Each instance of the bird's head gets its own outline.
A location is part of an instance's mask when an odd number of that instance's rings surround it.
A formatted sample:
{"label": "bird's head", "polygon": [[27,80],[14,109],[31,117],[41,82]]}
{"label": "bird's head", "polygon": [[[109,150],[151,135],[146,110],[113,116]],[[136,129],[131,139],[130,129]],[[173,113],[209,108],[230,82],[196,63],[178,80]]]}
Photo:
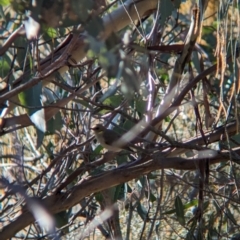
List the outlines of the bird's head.
{"label": "bird's head", "polygon": [[105,129],[105,127],[100,124],[98,124],[96,125],[91,128],[89,128],[95,132],[99,133],[104,131]]}

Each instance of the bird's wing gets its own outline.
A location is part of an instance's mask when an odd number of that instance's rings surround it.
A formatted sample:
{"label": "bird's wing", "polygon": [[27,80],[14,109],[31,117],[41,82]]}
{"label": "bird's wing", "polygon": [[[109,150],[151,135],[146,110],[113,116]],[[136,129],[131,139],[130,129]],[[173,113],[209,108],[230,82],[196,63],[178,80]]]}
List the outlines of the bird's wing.
{"label": "bird's wing", "polygon": [[111,130],[107,129],[104,133],[104,139],[108,139],[107,141],[105,140],[105,143],[109,145],[110,145],[114,142],[118,140],[120,137],[121,136],[117,133]]}
{"label": "bird's wing", "polygon": [[[107,141],[105,140],[105,143],[107,145],[113,145],[111,144],[119,139],[122,136],[117,133],[111,130],[107,129],[104,133],[104,139],[107,137],[108,140]],[[131,152],[135,152],[132,149],[127,146],[126,146],[123,148]]]}

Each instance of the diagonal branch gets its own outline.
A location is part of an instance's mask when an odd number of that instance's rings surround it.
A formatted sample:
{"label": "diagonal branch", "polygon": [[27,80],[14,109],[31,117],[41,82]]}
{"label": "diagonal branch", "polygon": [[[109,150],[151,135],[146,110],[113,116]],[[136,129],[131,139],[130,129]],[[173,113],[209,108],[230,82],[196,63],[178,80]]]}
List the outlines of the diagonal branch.
{"label": "diagonal branch", "polygon": [[[80,200],[89,195],[95,192],[98,192],[142,176],[143,174],[147,174],[153,171],[160,169],[172,168],[175,169],[195,170],[197,165],[199,161],[202,161],[202,159],[186,159],[177,157],[173,158],[164,158],[158,153],[154,155],[154,159],[146,159],[146,162],[141,164],[135,165],[127,165],[99,174],[95,176],[90,176],[81,181],[82,182],[65,193],[62,192],[46,198],[42,200],[43,204],[47,207],[49,211],[53,214],[57,213],[70,208],[79,203]],[[21,215],[7,226],[3,227],[0,233],[0,240],[8,239],[14,236],[17,232],[26,227],[30,224],[34,222],[34,218],[26,206],[25,206]],[[210,159],[210,164],[214,164],[223,161],[228,161],[228,153],[217,153],[214,157]],[[236,150],[239,152],[239,149]]]}

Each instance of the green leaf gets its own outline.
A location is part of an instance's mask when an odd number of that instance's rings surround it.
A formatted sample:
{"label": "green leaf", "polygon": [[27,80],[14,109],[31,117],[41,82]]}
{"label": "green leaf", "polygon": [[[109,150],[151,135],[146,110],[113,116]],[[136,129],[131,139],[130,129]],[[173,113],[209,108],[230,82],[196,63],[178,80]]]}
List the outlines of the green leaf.
{"label": "green leaf", "polygon": [[150,193],[150,198],[149,199],[152,203],[156,201],[157,199],[153,193],[151,191]]}
{"label": "green leaf", "polygon": [[[61,212],[60,212],[54,215],[56,223],[56,225],[59,229],[60,228],[64,226],[68,226],[67,225],[69,221],[69,215],[68,211],[63,211]],[[69,228],[67,227],[65,227],[61,230],[66,234],[69,232]]]}
{"label": "green leaf", "polygon": [[136,106],[135,104],[136,108],[136,111],[142,114],[143,114],[147,111],[146,110],[147,101],[142,99],[141,97],[141,99],[139,98],[136,102]]}
{"label": "green leaf", "polygon": [[119,154],[116,158],[117,164],[119,166],[125,163],[127,163],[128,159],[128,155],[126,152],[126,155],[124,151],[123,153]]}
{"label": "green leaf", "polygon": [[[191,202],[185,204],[184,206],[184,210],[185,210],[192,207],[196,206],[198,204],[198,200],[194,199],[196,200],[192,200]],[[163,214],[172,214],[176,212],[176,211],[175,207],[174,209],[161,213]]]}
{"label": "green leaf", "polygon": [[96,194],[95,192],[95,197],[96,201],[101,203],[103,201],[103,197],[101,193],[97,192]]}
{"label": "green leaf", "polygon": [[118,107],[120,104],[122,100],[122,96],[120,95],[115,95],[113,96],[112,96],[103,101],[103,104],[109,106],[114,107]]}
{"label": "green leaf", "polygon": [[198,52],[197,51],[193,51],[192,56],[193,61],[194,65],[198,72],[199,73],[201,73],[201,71],[199,59]]}
{"label": "green leaf", "polygon": [[47,35],[51,38],[56,38],[57,37],[57,33],[56,29],[50,27],[45,30]]}
{"label": "green leaf", "polygon": [[101,152],[103,149],[104,148],[100,145],[98,145],[94,150],[90,156],[90,162],[91,162],[95,160],[97,159],[95,158],[98,158],[101,153]]}
{"label": "green leaf", "polygon": [[[26,107],[26,109],[31,120],[37,128],[39,130],[43,132],[44,134],[46,131],[46,130],[45,110],[41,109],[42,103],[41,103],[42,83],[38,83],[38,84],[29,89],[26,90],[18,95],[21,104]],[[42,139],[42,136],[39,138]]]}
{"label": "green leaf", "polygon": [[[238,147],[240,142],[240,134],[235,134],[237,135],[232,136],[229,142],[230,146],[231,148]],[[223,145],[227,146],[228,144],[227,140],[226,142],[225,140],[223,143]],[[233,140],[235,141],[232,141]]]}
{"label": "green leaf", "polygon": [[51,159],[53,158],[54,150],[55,146],[53,145],[52,141],[49,141],[46,147],[45,148],[48,155]]}
{"label": "green leaf", "polygon": [[85,107],[89,109],[90,110],[94,110],[94,109],[90,103],[86,101],[79,99],[74,99],[73,101],[79,104],[80,104]]}
{"label": "green leaf", "polygon": [[[3,18],[4,21],[8,21],[6,19],[5,13],[4,15],[4,11],[2,5],[0,5],[0,18]],[[1,34],[3,32],[1,31],[0,31]]]}
{"label": "green leaf", "polygon": [[43,131],[38,129],[39,128],[36,129],[37,133],[37,137],[36,148],[38,149],[41,145],[43,141],[45,135]]}
{"label": "green leaf", "polygon": [[26,109],[29,115],[31,115],[37,111],[38,111],[41,106],[42,106],[41,101],[42,85],[43,84],[39,83],[38,84],[29,89],[26,90],[20,93],[19,94],[18,96],[21,104],[26,107]]}
{"label": "green leaf", "polygon": [[0,0],[0,5],[5,6],[10,4],[10,0]]}
{"label": "green leaf", "polygon": [[115,203],[117,200],[120,200],[124,198],[125,198],[124,185],[125,184],[119,184],[121,185],[117,185],[115,188],[115,193],[113,201],[114,200]]}
{"label": "green leaf", "polygon": [[198,200],[196,199],[194,200],[192,200],[192,201],[185,204],[184,206],[184,210],[188,209],[197,205],[198,204]]}
{"label": "green leaf", "polygon": [[177,219],[179,223],[183,226],[185,226],[184,208],[183,204],[182,203],[181,199],[178,195],[175,200],[175,206]]}
{"label": "green leaf", "polygon": [[0,75],[2,76],[6,76],[8,73],[10,69],[10,66],[11,60],[9,59],[10,58],[4,55],[3,57],[0,57]]}
{"label": "green leaf", "polygon": [[171,16],[173,11],[176,10],[176,9],[171,1],[166,0],[162,0],[161,3],[161,18],[160,22],[162,26],[164,26],[166,21],[166,19],[167,19]]}
{"label": "green leaf", "polygon": [[167,122],[170,122],[171,120],[172,119],[168,116],[164,119],[166,123]]}
{"label": "green leaf", "polygon": [[234,217],[230,210],[231,209],[226,208],[226,215],[229,220],[232,221],[233,224],[236,225],[237,225],[237,222]]}
{"label": "green leaf", "polygon": [[137,207],[137,212],[143,221],[146,221],[144,220],[148,219],[148,211],[146,209],[143,205],[139,203]]}
{"label": "green leaf", "polygon": [[57,131],[55,130],[60,130],[62,128],[63,124],[63,123],[62,117],[59,111],[57,114],[50,119],[47,123],[47,133],[49,134],[53,134]]}
{"label": "green leaf", "polygon": [[[17,46],[21,46],[21,48],[16,48],[17,53],[16,60],[22,71],[23,69],[24,64],[26,66],[24,70],[26,72],[30,70],[31,71],[30,65],[29,61],[30,63],[31,56],[30,56],[28,51],[27,51],[29,43],[28,43],[26,38],[21,38],[23,37],[16,39],[14,44]],[[32,77],[30,72],[29,74],[25,75],[28,77],[24,77],[24,82],[26,82]],[[16,25],[15,28],[19,27],[20,26]],[[26,64],[23,63],[25,62]]]}
{"label": "green leaf", "polygon": [[130,185],[126,183],[125,184],[124,188],[125,186],[125,192],[130,193],[132,193],[132,189]]}

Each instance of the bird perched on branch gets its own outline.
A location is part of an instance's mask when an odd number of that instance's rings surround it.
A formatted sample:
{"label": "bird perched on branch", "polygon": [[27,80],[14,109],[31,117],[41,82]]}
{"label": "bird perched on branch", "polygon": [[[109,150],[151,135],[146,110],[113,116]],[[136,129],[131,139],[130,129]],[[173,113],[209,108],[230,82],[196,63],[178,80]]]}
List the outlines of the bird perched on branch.
{"label": "bird perched on branch", "polygon": [[115,144],[121,137],[121,135],[112,130],[106,128],[102,125],[100,124],[98,124],[91,128],[94,132],[96,138],[101,145],[108,150],[114,152],[119,152],[123,150],[125,150],[133,152],[133,150],[127,146],[125,145],[121,146],[121,144]]}

